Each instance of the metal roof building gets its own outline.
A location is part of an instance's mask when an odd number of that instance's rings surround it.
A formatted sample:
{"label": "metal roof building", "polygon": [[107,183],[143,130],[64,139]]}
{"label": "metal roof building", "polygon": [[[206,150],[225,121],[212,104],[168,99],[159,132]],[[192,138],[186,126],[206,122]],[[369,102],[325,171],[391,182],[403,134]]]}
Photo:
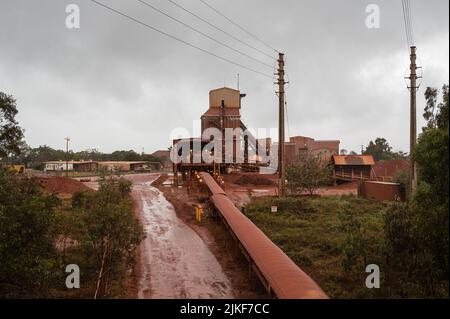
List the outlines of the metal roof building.
{"label": "metal roof building", "polygon": [[337,180],[349,181],[358,180],[371,180],[373,177],[373,166],[376,165],[372,155],[332,155],[332,163],[334,167],[334,178]]}

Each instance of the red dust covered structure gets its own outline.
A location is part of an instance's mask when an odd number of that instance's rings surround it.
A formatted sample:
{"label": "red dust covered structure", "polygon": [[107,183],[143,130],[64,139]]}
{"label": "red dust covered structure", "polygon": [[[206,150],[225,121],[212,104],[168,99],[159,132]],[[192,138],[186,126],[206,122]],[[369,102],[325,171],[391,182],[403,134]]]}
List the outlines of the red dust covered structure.
{"label": "red dust covered structure", "polygon": [[321,288],[304,272],[250,220],[238,210],[222,189],[210,174],[203,172],[200,175],[202,180],[206,185],[209,190],[212,202],[218,211],[220,216],[232,235],[237,240],[242,251],[249,262],[251,267],[263,284],[269,293],[280,299],[324,299],[328,298]]}

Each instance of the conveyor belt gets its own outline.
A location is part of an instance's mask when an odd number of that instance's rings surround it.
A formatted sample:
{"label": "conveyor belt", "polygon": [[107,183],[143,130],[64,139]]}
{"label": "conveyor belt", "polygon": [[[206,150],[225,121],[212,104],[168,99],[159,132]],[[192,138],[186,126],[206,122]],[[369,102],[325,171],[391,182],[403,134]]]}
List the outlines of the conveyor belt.
{"label": "conveyor belt", "polygon": [[266,282],[263,282],[268,290],[274,293],[277,298],[288,299],[324,299],[328,298],[319,286],[304,272],[277,246],[249,219],[237,209],[220,186],[216,182],[210,174],[203,172],[200,174],[211,194],[211,200],[218,211],[244,249],[250,260],[254,265],[258,274]]}

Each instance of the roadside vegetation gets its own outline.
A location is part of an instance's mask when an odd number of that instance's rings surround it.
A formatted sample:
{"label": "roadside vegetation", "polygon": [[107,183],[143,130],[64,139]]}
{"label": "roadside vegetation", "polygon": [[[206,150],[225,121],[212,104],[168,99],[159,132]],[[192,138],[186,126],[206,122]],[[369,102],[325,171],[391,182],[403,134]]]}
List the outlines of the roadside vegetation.
{"label": "roadside vegetation", "polygon": [[100,282],[101,286],[99,292],[101,297],[127,297],[127,274],[133,267],[135,263],[135,250],[144,238],[144,230],[138,219],[134,216],[132,199],[129,195],[131,188],[131,183],[125,180],[103,179],[100,183],[100,189],[95,192],[89,191],[75,193],[71,201],[70,206],[63,210],[60,222],[62,229],[67,229],[62,239],[65,243],[67,239],[76,244],[61,248],[64,264],[77,263],[85,272],[85,276],[81,286],[88,287],[92,296],[100,274],[100,269],[103,268]]}
{"label": "roadside vegetation", "polygon": [[[136,248],[144,237],[142,226],[133,213],[133,203],[129,196],[130,184],[126,181],[104,180],[98,191],[88,191],[74,194],[72,198],[59,199],[55,194],[45,193],[34,179],[20,177],[4,169],[0,169],[0,260],[0,297],[15,298],[56,298],[60,297],[71,298],[92,298],[97,288],[97,282],[103,259],[105,264],[99,297],[126,297],[128,275],[134,264],[134,256]],[[66,265],[77,264],[81,270],[80,289],[67,289],[65,282],[68,275],[65,271]]]}
{"label": "roadside vegetation", "polygon": [[[54,193],[45,192],[38,180],[19,175],[8,169],[0,168],[0,298],[92,298],[97,290],[99,297],[126,297],[127,291],[126,287],[129,271],[134,263],[134,255],[136,248],[144,237],[142,225],[134,215],[132,201],[129,195],[131,188],[130,181],[103,178],[99,190],[75,193],[72,197],[58,196]],[[18,156],[24,143],[22,131],[15,120],[17,109],[13,98],[0,92],[0,158]],[[66,265],[75,264],[80,267],[80,289],[67,289],[66,284]],[[103,267],[100,284],[97,286],[100,271]]]}
{"label": "roadside vegetation", "polygon": [[62,263],[54,244],[56,240],[57,232],[55,228],[57,215],[56,208],[62,203],[56,196],[44,194],[37,184],[31,180],[18,178],[10,172],[0,168],[0,291],[0,297],[43,297],[48,295],[52,287],[56,287],[58,282],[64,284]]}

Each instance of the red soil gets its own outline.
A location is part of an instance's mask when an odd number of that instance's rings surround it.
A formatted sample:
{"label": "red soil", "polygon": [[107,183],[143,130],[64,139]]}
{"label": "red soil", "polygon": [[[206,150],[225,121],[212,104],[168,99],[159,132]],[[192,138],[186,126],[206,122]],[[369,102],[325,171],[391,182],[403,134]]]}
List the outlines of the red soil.
{"label": "red soil", "polygon": [[277,184],[277,175],[264,175],[257,173],[232,173],[234,174],[224,175],[225,182],[228,184],[230,183],[238,185],[252,185],[269,186]]}
{"label": "red soil", "polygon": [[77,192],[87,191],[91,190],[87,186],[80,182],[69,178],[59,177],[51,177],[49,178],[37,178],[37,181],[42,188],[47,192],[51,193],[64,194],[73,194]]}

